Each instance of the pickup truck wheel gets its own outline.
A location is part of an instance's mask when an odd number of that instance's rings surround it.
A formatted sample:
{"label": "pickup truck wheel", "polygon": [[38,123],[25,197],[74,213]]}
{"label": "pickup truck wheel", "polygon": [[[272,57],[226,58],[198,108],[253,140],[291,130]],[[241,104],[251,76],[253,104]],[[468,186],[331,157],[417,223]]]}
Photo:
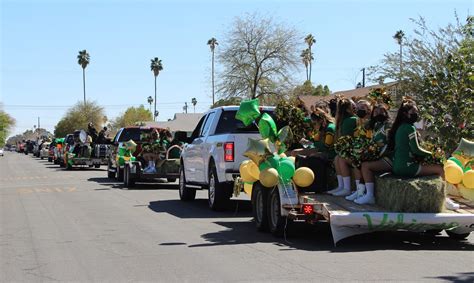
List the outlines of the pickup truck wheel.
{"label": "pickup truck wheel", "polygon": [[176,178],[167,178],[167,181],[171,183],[175,182],[176,180]]}
{"label": "pickup truck wheel", "polygon": [[212,165],[209,175],[208,201],[209,207],[213,210],[217,211],[221,211],[225,209],[229,200],[231,195],[229,192],[229,187],[224,183],[219,183],[215,166]]}
{"label": "pickup truck wheel", "polygon": [[186,181],[184,171],[184,169],[181,165],[180,169],[179,188],[179,192],[180,200],[185,201],[191,201],[195,199],[196,193],[196,189],[187,187],[186,185]]}
{"label": "pickup truck wheel", "polygon": [[41,157],[41,160],[45,159],[43,158],[45,157]]}
{"label": "pickup truck wheel", "polygon": [[274,236],[280,237],[284,235],[287,224],[287,217],[281,216],[281,206],[279,192],[278,187],[274,187],[269,194],[268,207],[268,219],[270,231]]}
{"label": "pickup truck wheel", "polygon": [[446,230],[447,235],[451,238],[457,240],[466,240],[467,238],[470,234],[469,232],[467,233],[462,233],[460,234],[452,232],[453,231]]}
{"label": "pickup truck wheel", "polygon": [[110,179],[115,179],[115,174],[116,176],[115,172],[110,170],[111,169],[111,165],[109,161],[107,168],[107,177]]}
{"label": "pickup truck wheel", "polygon": [[258,231],[264,232],[268,231],[268,207],[267,203],[268,199],[268,193],[269,189],[264,187],[258,182],[254,184],[251,197],[253,217]]}
{"label": "pickup truck wheel", "polygon": [[116,172],[116,179],[120,182],[122,182],[124,178],[124,169],[122,169],[119,167],[117,167]]}

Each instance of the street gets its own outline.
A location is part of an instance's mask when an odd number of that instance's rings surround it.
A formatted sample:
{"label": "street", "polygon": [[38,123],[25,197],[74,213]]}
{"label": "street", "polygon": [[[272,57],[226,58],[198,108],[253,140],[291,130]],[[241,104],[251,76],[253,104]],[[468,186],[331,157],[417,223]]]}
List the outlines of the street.
{"label": "street", "polygon": [[123,281],[197,282],[218,281],[417,281],[425,280],[474,282],[474,235],[464,242],[458,242],[447,237],[445,233],[434,235],[400,232],[386,232],[357,236],[342,241],[334,248],[329,227],[323,223],[317,226],[295,225],[286,240],[256,231],[251,216],[251,206],[246,195],[232,201],[232,209],[225,212],[211,212],[207,206],[207,191],[198,191],[195,202],[180,202],[176,183],[139,184],[132,190],[123,190],[121,184],[106,178],[105,165],[99,169],[87,168],[67,171],[47,161],[7,151],[0,159],[0,204],[1,212],[0,235],[0,282],[21,282],[77,281],[88,282]]}

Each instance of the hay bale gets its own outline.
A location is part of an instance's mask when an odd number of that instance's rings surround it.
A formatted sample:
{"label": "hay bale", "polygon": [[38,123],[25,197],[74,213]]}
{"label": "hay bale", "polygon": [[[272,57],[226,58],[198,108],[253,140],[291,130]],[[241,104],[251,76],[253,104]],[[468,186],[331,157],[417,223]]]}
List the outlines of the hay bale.
{"label": "hay bale", "polygon": [[398,177],[391,175],[381,177],[377,177],[375,181],[376,190],[375,194],[376,200],[376,204],[387,210],[392,212],[431,213],[435,213],[442,212],[444,208],[445,197],[446,193],[446,187],[445,183],[440,177],[434,176],[427,176],[407,179]]}

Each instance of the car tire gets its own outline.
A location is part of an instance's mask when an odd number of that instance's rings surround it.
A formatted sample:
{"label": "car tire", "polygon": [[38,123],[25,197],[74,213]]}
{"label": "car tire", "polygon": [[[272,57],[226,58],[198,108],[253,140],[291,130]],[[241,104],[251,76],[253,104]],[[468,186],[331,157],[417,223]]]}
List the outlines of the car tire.
{"label": "car tire", "polygon": [[52,162],[52,158],[50,157],[48,157],[48,162]]}
{"label": "car tire", "polygon": [[266,232],[269,230],[268,221],[268,207],[267,203],[268,201],[268,193],[270,189],[265,187],[258,182],[256,182],[253,186],[251,199],[252,205],[252,211],[255,224],[258,231],[262,232]]}
{"label": "car tire", "polygon": [[219,183],[215,166],[212,162],[211,166],[209,171],[208,204],[211,209],[215,211],[221,211],[227,208],[232,191],[226,183]]}
{"label": "car tire", "polygon": [[184,166],[180,166],[180,170],[179,187],[179,194],[180,200],[185,201],[191,201],[195,199],[196,195],[196,189],[187,187],[186,182],[184,170]]}
{"label": "car tire", "polygon": [[43,158],[45,157],[41,157],[41,160],[45,159]]}
{"label": "car tire", "polygon": [[281,206],[278,186],[275,186],[270,192],[268,196],[268,219],[269,229],[271,233],[275,236],[280,237],[284,235],[289,221],[287,217],[281,216]]}

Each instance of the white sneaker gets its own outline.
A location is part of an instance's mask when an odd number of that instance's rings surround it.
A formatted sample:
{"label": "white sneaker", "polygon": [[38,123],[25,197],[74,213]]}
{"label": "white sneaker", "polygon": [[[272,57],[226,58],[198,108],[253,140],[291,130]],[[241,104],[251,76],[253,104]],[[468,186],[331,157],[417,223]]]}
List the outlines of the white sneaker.
{"label": "white sneaker", "polygon": [[337,187],[331,190],[326,192],[326,193],[331,194],[332,194],[338,191],[344,189],[342,188]]}
{"label": "white sneaker", "polygon": [[349,189],[343,189],[339,191],[334,193],[333,195],[336,196],[344,196],[344,197],[349,195],[351,194],[351,190]]}
{"label": "white sneaker", "polygon": [[445,198],[445,205],[447,209],[452,210],[458,210],[460,207],[460,205],[456,203],[452,200],[449,198]]}
{"label": "white sneaker", "polygon": [[355,191],[350,195],[345,197],[346,200],[353,201],[360,196],[359,195],[358,190],[357,189],[356,191]]}
{"label": "white sneaker", "polygon": [[375,202],[375,200],[374,196],[367,194],[364,195],[354,200],[355,203],[360,204],[374,204]]}

